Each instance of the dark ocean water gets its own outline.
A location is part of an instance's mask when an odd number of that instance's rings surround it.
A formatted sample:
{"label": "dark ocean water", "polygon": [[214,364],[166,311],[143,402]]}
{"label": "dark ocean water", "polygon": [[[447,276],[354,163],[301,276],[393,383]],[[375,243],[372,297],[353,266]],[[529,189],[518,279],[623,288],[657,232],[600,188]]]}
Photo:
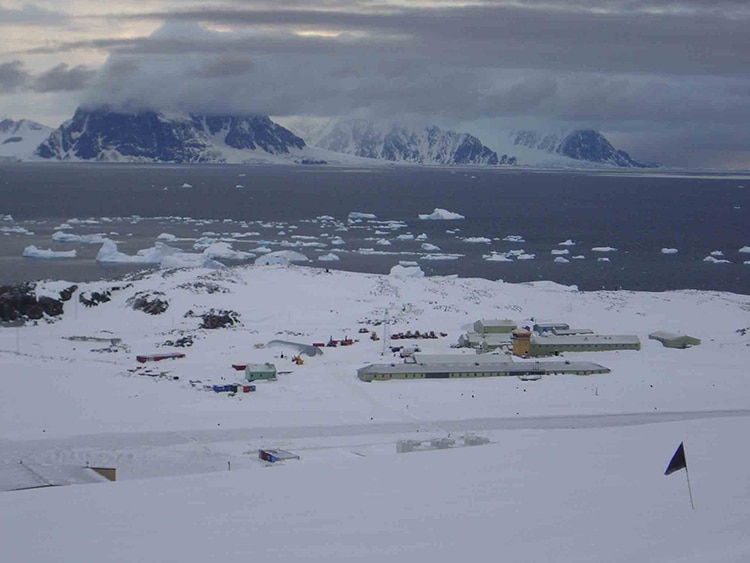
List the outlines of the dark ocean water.
{"label": "dark ocean water", "polygon": [[[578,285],[582,290],[623,288],[637,290],[704,289],[750,294],[750,254],[737,252],[750,244],[750,177],[724,175],[680,176],[661,174],[614,173],[393,167],[367,169],[285,166],[193,166],[42,163],[38,164],[0,164],[0,216],[11,215],[0,222],[0,284],[48,278],[82,281],[120,275],[140,267],[123,265],[103,266],[94,261],[99,245],[56,243],[50,237],[60,224],[71,219],[93,219],[92,223],[73,223],[74,234],[105,233],[118,242],[120,250],[129,254],[153,245],[157,235],[166,232],[185,239],[172,244],[191,251],[194,240],[206,232],[234,240],[233,249],[250,251],[264,240],[273,250],[282,249],[282,241],[327,241],[334,235],[346,240],[342,247],[296,248],[311,258],[315,266],[385,274],[400,260],[416,260],[428,275],[454,274],[515,282],[545,280]],[[315,218],[330,215],[341,228],[352,211],[374,214],[382,221],[403,221],[403,228],[389,231],[376,222],[349,223],[345,232]],[[443,252],[461,255],[455,260],[427,261],[418,241],[396,239],[403,233],[422,234]],[[49,260],[21,258],[24,247],[30,245],[57,250],[77,249],[76,259]],[[495,262],[484,259],[489,253],[523,249],[536,259]],[[459,221],[423,221],[417,215],[430,213],[437,207],[465,215]],[[566,249],[584,259],[555,264],[552,250]],[[337,262],[317,262],[316,257],[335,248],[341,259]],[[708,263],[703,259],[718,250],[729,263]],[[615,247],[617,252],[593,253],[592,247]],[[468,237],[488,237],[489,243],[466,243]],[[523,236],[522,243],[501,240],[509,235]],[[661,248],[678,248],[677,254],[661,254]],[[375,244],[382,237],[392,241],[390,247]],[[389,254],[361,253],[363,247]],[[576,246],[558,245],[571,238]]]}

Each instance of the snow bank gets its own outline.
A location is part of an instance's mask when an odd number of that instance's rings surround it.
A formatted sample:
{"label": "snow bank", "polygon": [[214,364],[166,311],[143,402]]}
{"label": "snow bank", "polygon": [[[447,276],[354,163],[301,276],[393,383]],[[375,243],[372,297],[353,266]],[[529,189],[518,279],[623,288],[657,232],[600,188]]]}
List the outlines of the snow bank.
{"label": "snow bank", "polygon": [[435,208],[431,214],[422,214],[418,215],[419,219],[424,220],[453,220],[466,219],[463,215],[443,209],[439,208]]}

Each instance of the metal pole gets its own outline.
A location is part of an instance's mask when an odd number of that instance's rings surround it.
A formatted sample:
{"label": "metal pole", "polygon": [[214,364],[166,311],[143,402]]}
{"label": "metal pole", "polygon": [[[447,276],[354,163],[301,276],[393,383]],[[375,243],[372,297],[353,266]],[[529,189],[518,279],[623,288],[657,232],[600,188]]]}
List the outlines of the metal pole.
{"label": "metal pole", "polygon": [[693,499],[693,497],[691,487],[689,476],[689,472],[686,463],[686,468],[685,466],[686,472],[687,483],[689,494],[692,509],[695,510]]}

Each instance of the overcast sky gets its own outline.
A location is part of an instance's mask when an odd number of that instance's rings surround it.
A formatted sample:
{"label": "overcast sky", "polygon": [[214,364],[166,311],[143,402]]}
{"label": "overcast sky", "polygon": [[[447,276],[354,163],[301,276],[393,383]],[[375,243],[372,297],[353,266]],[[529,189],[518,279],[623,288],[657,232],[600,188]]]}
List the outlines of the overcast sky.
{"label": "overcast sky", "polygon": [[535,1],[253,0],[202,1],[140,0],[118,3],[95,0],[43,0],[28,2],[0,0],[0,116],[33,119],[54,127],[71,116],[77,106],[107,103],[126,110],[149,109],[219,113],[263,113],[277,117],[358,115],[385,118],[415,118],[481,135],[488,145],[501,130],[524,128],[544,129],[595,128],[637,158],[677,166],[750,168],[750,2],[744,0],[557,0]]}

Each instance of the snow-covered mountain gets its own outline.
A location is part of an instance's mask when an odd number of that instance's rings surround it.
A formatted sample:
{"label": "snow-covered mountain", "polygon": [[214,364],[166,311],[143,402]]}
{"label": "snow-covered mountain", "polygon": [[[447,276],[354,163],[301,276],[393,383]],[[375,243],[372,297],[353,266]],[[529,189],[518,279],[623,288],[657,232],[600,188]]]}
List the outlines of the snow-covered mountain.
{"label": "snow-covered mountain", "polygon": [[654,164],[641,162],[634,159],[625,151],[616,149],[600,132],[593,130],[576,130],[569,132],[546,133],[530,130],[513,131],[510,135],[515,146],[525,147],[546,153],[559,155],[580,161],[619,167],[654,167]]}
{"label": "snow-covered mountain", "polygon": [[0,121],[0,158],[6,158],[24,160],[30,158],[34,153],[37,146],[47,138],[53,129],[39,123],[25,119],[15,120],[5,118]]}
{"label": "snow-covered mountain", "polygon": [[515,159],[506,155],[500,156],[481,142],[478,138],[468,134],[445,130],[433,125],[427,126],[410,126],[402,123],[384,122],[376,122],[365,119],[344,118],[332,121],[320,134],[308,139],[315,146],[337,152],[373,159],[409,163],[447,165],[502,165],[515,164]]}
{"label": "snow-covered mountain", "polygon": [[92,109],[79,108],[71,119],[52,132],[37,148],[35,156],[48,159],[149,162],[194,163],[225,163],[290,161],[294,158],[304,159],[305,141],[263,115],[231,116],[211,116],[192,114],[173,116],[146,110],[135,113],[120,112],[105,107]]}

